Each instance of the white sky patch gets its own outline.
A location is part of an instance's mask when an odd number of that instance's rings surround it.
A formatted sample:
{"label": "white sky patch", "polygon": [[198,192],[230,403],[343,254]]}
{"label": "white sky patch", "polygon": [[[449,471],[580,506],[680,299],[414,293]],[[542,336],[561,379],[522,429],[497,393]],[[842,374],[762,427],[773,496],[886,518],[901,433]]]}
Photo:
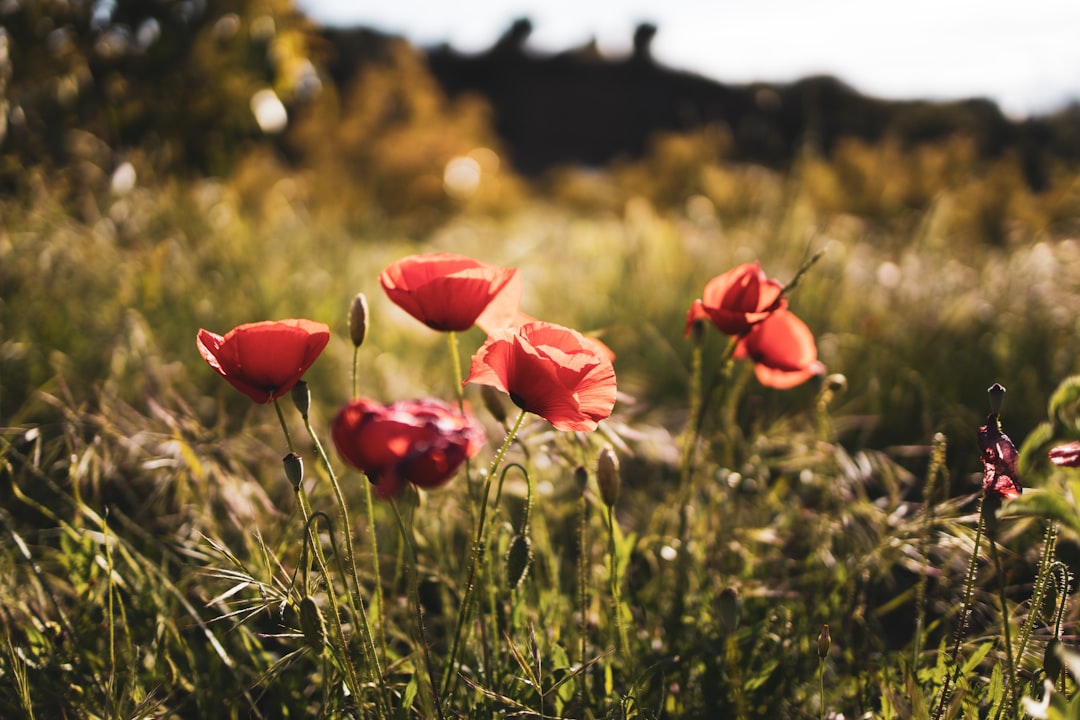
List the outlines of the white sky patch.
{"label": "white sky patch", "polygon": [[646,20],[660,29],[653,43],[654,56],[664,64],[726,82],[789,82],[811,74],[833,74],[864,93],[892,99],[989,97],[1014,116],[1053,111],[1071,100],[1080,100],[1080,3],[1073,0],[1030,0],[1022,5],[1002,0],[923,0],[868,2],[857,0],[710,0],[668,0],[659,3],[640,0],[545,0],[536,2],[477,0],[449,3],[433,0],[397,0],[391,3],[357,3],[353,0],[297,0],[298,6],[316,20],[328,24],[363,25],[405,36],[422,47],[447,42],[466,53],[487,49],[517,17],[530,17],[534,27],[528,46],[543,52],[556,52],[582,45],[594,38],[603,52],[618,56],[629,52],[634,26]]}

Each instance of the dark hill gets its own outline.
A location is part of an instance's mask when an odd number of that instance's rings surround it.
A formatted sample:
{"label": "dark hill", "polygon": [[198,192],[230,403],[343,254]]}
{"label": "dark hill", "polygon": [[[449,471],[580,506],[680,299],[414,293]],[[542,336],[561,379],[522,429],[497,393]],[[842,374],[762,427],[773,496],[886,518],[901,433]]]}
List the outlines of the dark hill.
{"label": "dark hill", "polygon": [[[425,51],[430,71],[451,98],[470,92],[485,97],[494,110],[495,131],[505,142],[515,168],[531,176],[563,163],[601,166],[619,157],[634,158],[646,152],[651,136],[658,131],[688,131],[711,123],[725,126],[732,135],[732,159],[784,168],[807,143],[826,155],[842,138],[858,138],[871,143],[891,136],[908,145],[937,141],[958,134],[972,137],[981,156],[992,158],[1007,152],[1017,152],[1032,188],[1043,188],[1051,161],[1080,161],[1080,134],[1077,130],[1075,107],[1050,117],[1013,122],[992,101],[978,98],[945,102],[884,100],[864,95],[833,77],[811,77],[787,84],[727,84],[657,64],[649,49],[656,27],[642,24],[635,33],[633,53],[622,59],[607,59],[590,46],[551,55],[537,55],[525,47],[532,23],[518,19],[490,49],[478,54],[462,54],[445,45]],[[355,62],[378,55],[376,33],[359,29],[326,31],[339,59],[330,69],[338,81],[355,71]]]}

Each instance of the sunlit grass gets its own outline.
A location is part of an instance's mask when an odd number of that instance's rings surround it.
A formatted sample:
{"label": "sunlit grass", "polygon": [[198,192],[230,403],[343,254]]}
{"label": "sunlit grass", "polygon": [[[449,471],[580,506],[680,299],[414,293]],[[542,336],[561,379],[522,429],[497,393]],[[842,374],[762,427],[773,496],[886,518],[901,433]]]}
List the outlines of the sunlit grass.
{"label": "sunlit grass", "polygon": [[[388,263],[411,253],[446,250],[521,269],[528,314],[597,334],[615,351],[621,399],[601,433],[567,435],[532,417],[520,432],[490,532],[475,616],[460,657],[461,682],[443,683],[470,556],[479,469],[403,506],[412,534],[425,639],[416,638],[416,603],[405,573],[412,563],[389,507],[374,508],[385,607],[378,646],[386,661],[384,696],[400,717],[434,712],[435,698],[422,686],[425,643],[450,716],[701,717],[933,716],[948,667],[947,652],[974,542],[978,461],[975,432],[986,414],[985,387],[998,380],[1009,388],[1005,425],[1018,444],[1047,416],[1047,400],[1060,381],[1077,371],[1080,252],[1076,239],[1077,181],[1065,176],[1043,196],[1029,194],[1006,164],[978,169],[962,143],[910,156],[891,148],[845,148],[831,164],[808,156],[791,175],[725,164],[707,137],[604,176],[566,175],[560,188],[495,212],[466,207],[417,236],[408,223],[354,221],[347,197],[313,197],[314,180],[259,157],[235,180],[178,182],[85,199],[96,211],[78,215],[48,194],[8,201],[0,244],[0,478],[2,482],[0,713],[6,716],[374,716],[374,710],[343,691],[342,658],[361,658],[360,648],[314,643],[300,620],[300,602],[310,595],[326,617],[328,592],[342,592],[342,577],[300,573],[304,530],[279,460],[286,450],[274,413],[231,390],[197,356],[194,333],[256,320],[303,316],[332,326],[332,342],[308,375],[318,433],[351,391],[352,354],[346,312],[356,292],[366,293],[372,314],[359,365],[361,394],[385,399],[455,396],[445,342],[384,299],[376,277]],[[690,488],[679,488],[679,437],[687,418],[691,347],[684,337],[685,311],[710,277],[758,258],[771,276],[787,281],[819,249],[825,252],[789,298],[817,338],[821,359],[836,377],[782,393],[761,388],[741,363],[707,421]],[[974,660],[958,679],[946,717],[976,717],[1001,703],[1003,651],[997,582],[985,543],[961,661]],[[1005,519],[998,537],[1014,628],[1027,616],[1045,522]],[[360,475],[343,471],[362,585],[374,583]],[[622,486],[612,525],[592,476],[597,455],[607,445],[621,456]],[[335,519],[321,533],[341,533],[327,477],[302,440],[313,506]],[[529,488],[529,573],[511,588],[505,557],[523,528]],[[1025,482],[1064,494],[1066,476],[1034,461]],[[1021,675],[1035,677],[1051,631],[1038,622]],[[469,387],[466,399],[487,426],[492,454],[505,433]],[[707,335],[704,367],[711,378],[727,338]],[[816,642],[823,623],[831,627],[832,651],[821,664]],[[466,359],[484,338],[473,329],[459,338]],[[357,617],[343,613],[342,633],[355,638]],[[295,437],[303,437],[300,417],[289,414]]]}

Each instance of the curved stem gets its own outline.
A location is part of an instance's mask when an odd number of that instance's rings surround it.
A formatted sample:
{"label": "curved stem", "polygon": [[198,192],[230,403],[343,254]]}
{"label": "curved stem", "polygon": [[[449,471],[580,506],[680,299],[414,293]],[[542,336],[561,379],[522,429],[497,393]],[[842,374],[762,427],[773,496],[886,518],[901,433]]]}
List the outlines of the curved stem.
{"label": "curved stem", "polygon": [[499,450],[486,476],[481,496],[477,526],[470,561],[465,591],[460,605],[446,671],[443,678],[442,689],[442,697],[448,696],[451,686],[452,680],[456,675],[456,664],[465,624],[467,623],[475,587],[476,573],[485,552],[485,527],[488,503],[492,482],[513,440],[523,423],[526,411],[522,410]]}
{"label": "curved stem", "polygon": [[359,616],[362,642],[375,679],[382,685],[382,669],[374,642],[370,621],[363,602],[362,589],[357,572],[351,528],[346,503],[336,474],[322,445],[312,427],[308,415],[303,415],[305,427],[311,438],[318,456],[326,469],[337,501],[339,516],[346,545],[346,560],[351,576],[355,593],[349,591],[350,604]]}

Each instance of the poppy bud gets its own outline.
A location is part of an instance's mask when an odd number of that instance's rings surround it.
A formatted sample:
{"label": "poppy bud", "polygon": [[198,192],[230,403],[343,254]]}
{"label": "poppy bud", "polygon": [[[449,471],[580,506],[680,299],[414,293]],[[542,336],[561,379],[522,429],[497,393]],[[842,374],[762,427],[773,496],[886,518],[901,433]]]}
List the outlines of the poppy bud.
{"label": "poppy bud", "polygon": [[618,499],[621,482],[618,459],[613,450],[606,446],[600,453],[597,462],[597,481],[602,499],[606,506],[613,507]]}
{"label": "poppy bud", "polygon": [[737,589],[733,587],[727,587],[721,592],[717,601],[717,609],[720,620],[728,632],[733,632],[737,627],[739,622],[741,611],[741,601],[739,597]]}
{"label": "poppy bud", "polygon": [[507,415],[504,407],[501,401],[499,392],[494,387],[485,385],[481,387],[481,396],[483,404],[485,408],[498,423],[506,425]]}
{"label": "poppy bud", "polygon": [[296,491],[299,491],[304,476],[303,463],[302,458],[295,453],[289,452],[283,459],[283,463],[286,476]]}
{"label": "poppy bud", "polygon": [[300,380],[293,387],[290,392],[290,396],[294,404],[304,420],[308,420],[308,414],[310,406],[310,390],[306,381]]}
{"label": "poppy bud", "polygon": [[528,536],[523,534],[519,534],[514,536],[508,549],[505,561],[506,561],[507,582],[510,589],[516,589],[527,574],[532,562],[531,542]]}
{"label": "poppy bud", "polygon": [[364,341],[366,336],[368,321],[368,308],[366,298],[363,293],[357,293],[351,304],[348,317],[350,334],[351,339],[355,347],[360,347]]}
{"label": "poppy bud", "polygon": [[325,624],[322,613],[316,603],[309,595],[302,599],[299,607],[301,628],[306,643],[309,647],[317,652],[322,652],[325,646],[327,636]]}
{"label": "poppy bud", "polygon": [[1000,383],[995,383],[987,389],[991,414],[995,415],[999,414],[1004,398],[1006,390]]}
{"label": "poppy bud", "polygon": [[574,480],[578,487],[580,492],[584,493],[587,487],[588,481],[588,470],[583,466],[578,465],[574,471]]}
{"label": "poppy bud", "polygon": [[818,639],[817,646],[818,657],[823,660],[827,657],[831,646],[831,638],[828,624],[824,624]]}
{"label": "poppy bud", "polygon": [[1046,647],[1043,660],[1043,667],[1046,677],[1054,681],[1059,677],[1063,668],[1063,663],[1058,653],[1058,649],[1062,644],[1060,639],[1055,637],[1050,640]]}

